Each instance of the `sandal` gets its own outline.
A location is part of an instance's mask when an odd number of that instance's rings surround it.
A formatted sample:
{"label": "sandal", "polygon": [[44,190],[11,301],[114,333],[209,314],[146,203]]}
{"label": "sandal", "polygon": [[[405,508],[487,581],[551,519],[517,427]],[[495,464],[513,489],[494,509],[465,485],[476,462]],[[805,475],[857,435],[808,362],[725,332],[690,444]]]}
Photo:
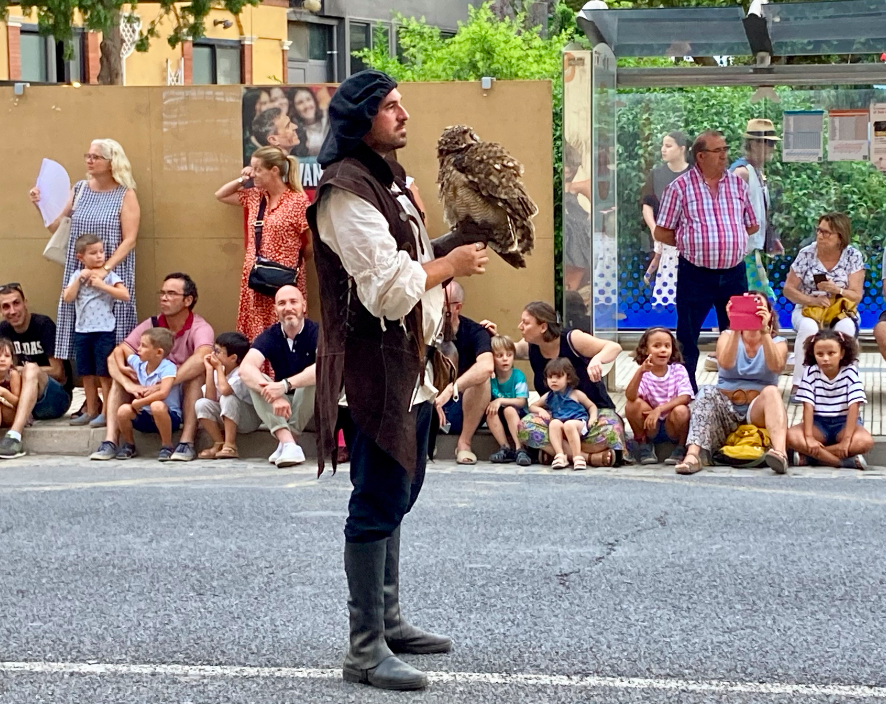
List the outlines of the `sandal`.
{"label": "sandal", "polygon": [[472,451],[468,450],[458,450],[456,454],[456,460],[459,465],[476,465],[477,461],[477,457]]}
{"label": "sandal", "polygon": [[562,453],[555,454],[555,456],[551,465],[552,470],[559,470],[567,468],[569,464],[566,454]]}
{"label": "sandal", "polygon": [[690,475],[699,472],[703,468],[698,455],[694,454],[687,454],[681,463],[676,465],[675,472],[682,475]]}
{"label": "sandal", "polygon": [[198,456],[199,459],[216,459],[220,451],[223,447],[225,443],[219,442],[215,442],[211,448],[208,448],[201,451]]}
{"label": "sandal", "polygon": [[785,474],[788,467],[788,460],[787,455],[783,452],[771,449],[765,453],[764,460],[769,467],[777,474]]}
{"label": "sandal", "polygon": [[598,467],[612,467],[615,463],[615,455],[613,451],[608,449],[600,452],[591,453],[588,458],[591,466]]}
{"label": "sandal", "polygon": [[238,459],[239,457],[238,449],[236,445],[232,445],[224,444],[222,448],[216,453],[215,459]]}
{"label": "sandal", "polygon": [[575,471],[584,470],[587,468],[587,463],[585,459],[580,455],[573,458],[573,466]]}

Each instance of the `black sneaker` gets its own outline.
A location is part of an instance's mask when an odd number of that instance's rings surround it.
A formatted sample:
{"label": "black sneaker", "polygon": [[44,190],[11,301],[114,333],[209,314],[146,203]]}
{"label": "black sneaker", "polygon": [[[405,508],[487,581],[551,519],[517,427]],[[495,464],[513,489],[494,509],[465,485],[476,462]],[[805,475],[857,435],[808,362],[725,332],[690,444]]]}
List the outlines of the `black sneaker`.
{"label": "black sneaker", "polygon": [[0,459],[13,459],[21,457],[26,454],[22,448],[22,441],[6,435],[0,442]]}
{"label": "black sneaker", "polygon": [[115,459],[117,455],[118,449],[117,445],[113,442],[109,441],[103,441],[97,450],[90,455],[90,460],[105,461]]}
{"label": "black sneaker", "polygon": [[640,464],[647,465],[657,464],[658,460],[652,443],[646,442],[639,445],[638,453]]}
{"label": "black sneaker", "polygon": [[517,465],[525,467],[532,465],[532,460],[528,453],[522,448],[521,448],[515,452],[515,460]]}
{"label": "black sneaker", "polygon": [[116,454],[116,459],[121,460],[126,460],[131,459],[137,456],[137,452],[135,446],[130,443],[122,443],[119,448]]}
{"label": "black sneaker", "polygon": [[502,446],[498,451],[489,456],[489,460],[493,463],[509,463],[515,461],[516,457],[514,450],[507,446]]}
{"label": "black sneaker", "polygon": [[164,462],[169,461],[172,457],[173,453],[175,452],[175,448],[169,446],[165,446],[160,449],[157,460]]}
{"label": "black sneaker", "polygon": [[681,463],[685,457],[687,451],[685,446],[677,446],[672,452],[669,457],[665,461],[665,465],[676,465]]}

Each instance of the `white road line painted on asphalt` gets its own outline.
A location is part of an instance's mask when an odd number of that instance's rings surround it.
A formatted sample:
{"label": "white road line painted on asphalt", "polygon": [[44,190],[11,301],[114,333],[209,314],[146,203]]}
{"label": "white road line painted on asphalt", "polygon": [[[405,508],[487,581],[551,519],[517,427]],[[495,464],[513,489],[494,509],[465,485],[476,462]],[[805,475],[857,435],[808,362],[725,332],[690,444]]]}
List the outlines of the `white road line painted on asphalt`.
{"label": "white road line painted on asphalt", "polygon": [[[649,678],[460,672],[427,672],[430,682],[438,684],[481,684],[628,690],[653,690],[699,692],[742,693],[762,695],[836,697],[860,699],[886,698],[886,687],[873,685],[812,684],[769,682],[742,682],[719,680],[696,680],[661,678]],[[31,662],[0,662],[0,672],[16,672],[38,674],[121,675],[161,675],[183,677],[313,679],[336,679],[342,676],[339,668],[302,668],[205,665],[103,663],[83,663],[35,661]]]}

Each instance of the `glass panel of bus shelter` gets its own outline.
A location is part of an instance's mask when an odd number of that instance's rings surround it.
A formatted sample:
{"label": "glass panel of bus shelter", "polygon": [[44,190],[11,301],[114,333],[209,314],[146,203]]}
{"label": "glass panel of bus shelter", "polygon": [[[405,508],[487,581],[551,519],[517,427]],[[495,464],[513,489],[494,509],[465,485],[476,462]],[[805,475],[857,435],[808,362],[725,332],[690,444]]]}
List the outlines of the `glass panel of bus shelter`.
{"label": "glass panel of bus shelter", "polygon": [[[745,155],[744,131],[750,118],[768,118],[774,123],[777,136],[783,136],[783,113],[787,110],[824,110],[822,160],[810,163],[784,162],[780,141],[762,168],[769,193],[770,239],[779,239],[784,249],[783,255],[765,254],[761,259],[772,288],[781,326],[790,329],[793,306],[783,295],[784,281],[799,250],[814,241],[814,230],[820,215],[831,210],[847,212],[852,222],[852,244],[862,252],[866,266],[865,294],[859,305],[862,330],[872,328],[884,306],[881,282],[886,226],[886,175],[868,161],[830,161],[828,153],[827,111],[841,109],[868,109],[872,102],[886,102],[886,86],[870,88],[820,88],[811,91],[776,87],[777,103],[769,98],[752,102],[756,89],[746,87],[637,90],[619,92],[618,129],[618,184],[619,330],[643,330],[653,325],[676,326],[675,285],[667,268],[669,252],[662,252],[655,275],[644,278],[653,260],[651,233],[643,214],[651,215],[657,197],[683,163],[672,154],[684,135],[688,142],[705,128],[721,129],[730,148],[730,165]],[[704,323],[705,330],[717,326],[713,310]]]}
{"label": "glass panel of bus shelter", "polygon": [[592,51],[567,52],[564,56],[563,239],[564,301],[563,319],[567,326],[586,330],[607,339],[616,339],[618,312],[617,209],[615,90],[615,58],[607,46],[599,45]]}

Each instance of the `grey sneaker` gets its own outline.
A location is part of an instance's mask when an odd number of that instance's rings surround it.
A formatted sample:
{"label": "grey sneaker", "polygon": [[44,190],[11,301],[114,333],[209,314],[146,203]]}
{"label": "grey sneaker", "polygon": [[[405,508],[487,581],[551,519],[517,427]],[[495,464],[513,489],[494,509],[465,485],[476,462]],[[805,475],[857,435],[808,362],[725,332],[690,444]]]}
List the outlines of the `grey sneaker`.
{"label": "grey sneaker", "polygon": [[0,459],[13,459],[21,457],[27,454],[23,451],[21,440],[12,438],[7,435],[0,441]]}
{"label": "grey sneaker", "polygon": [[89,422],[89,428],[99,428],[106,427],[106,418],[104,413],[101,413]]}
{"label": "grey sneaker", "polygon": [[116,459],[118,448],[114,442],[108,441],[103,441],[95,452],[90,455],[90,460],[106,461]]}
{"label": "grey sneaker", "polygon": [[685,446],[677,446],[672,452],[669,457],[665,461],[665,465],[671,465],[675,466],[681,463],[685,458],[687,450]]}
{"label": "grey sneaker", "polygon": [[168,447],[164,446],[160,450],[158,454],[158,461],[165,462],[170,460],[176,448]]}
{"label": "grey sneaker", "polygon": [[69,426],[85,426],[90,424],[97,416],[92,416],[87,413],[83,413],[69,421]]}
{"label": "grey sneaker", "polygon": [[176,447],[169,460],[174,461],[179,461],[184,462],[196,460],[196,453],[193,444],[190,443],[180,442]]}
{"label": "grey sneaker", "polygon": [[658,460],[652,443],[647,442],[639,445],[639,450],[638,450],[640,465],[646,465],[657,464]]}

